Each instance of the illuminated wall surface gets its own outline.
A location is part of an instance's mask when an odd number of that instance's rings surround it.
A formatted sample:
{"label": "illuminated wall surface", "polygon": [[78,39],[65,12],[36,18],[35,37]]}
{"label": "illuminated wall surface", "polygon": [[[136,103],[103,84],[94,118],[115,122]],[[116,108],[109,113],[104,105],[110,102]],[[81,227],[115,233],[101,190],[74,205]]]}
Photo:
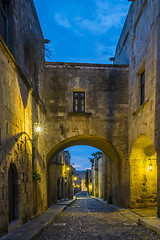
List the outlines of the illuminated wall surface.
{"label": "illuminated wall surface", "polygon": [[[160,23],[155,21],[159,15],[159,1],[139,1],[137,0],[132,3],[117,46],[115,54],[115,63],[129,64],[130,68],[129,75],[129,91],[128,95],[129,99],[129,109],[128,120],[129,124],[128,139],[128,145],[130,176],[130,203],[131,207],[139,207],[152,206],[156,205],[158,199],[158,209],[160,209],[159,196],[157,199],[157,174],[159,170],[157,172],[156,158],[158,161],[160,149],[159,145],[160,133],[159,112],[160,106],[159,83],[159,76],[160,72],[159,65],[159,41]],[[140,83],[141,79],[141,75],[145,70],[145,79],[144,102],[141,104],[141,87]],[[148,169],[150,164],[152,164],[152,172]],[[158,210],[159,216],[160,214],[160,210]]]}
{"label": "illuminated wall surface", "polygon": [[[8,40],[7,47],[0,36],[0,128],[1,132],[0,149],[0,235],[3,235],[45,211],[50,203],[72,193],[73,189],[71,170],[68,176],[68,193],[64,192],[66,169],[51,162],[57,153],[68,147],[76,145],[89,145],[97,148],[106,154],[108,160],[103,162],[103,167],[100,171],[99,176],[103,173],[104,178],[100,177],[99,182],[103,180],[103,190],[98,183],[98,176],[96,172],[96,187],[89,184],[89,193],[94,192],[98,197],[102,193],[104,197],[117,206],[138,208],[158,205],[158,213],[160,217],[160,194],[157,182],[159,172],[155,160],[160,158],[160,91],[159,78],[160,74],[159,59],[160,48],[159,41],[160,23],[159,17],[160,2],[156,0],[140,1],[136,0],[132,2],[131,7],[116,49],[115,58],[115,64],[111,65],[100,64],[66,63],[44,63],[44,41],[42,33],[32,0],[21,0],[16,1],[5,1],[10,3],[8,11],[12,11],[8,16]],[[77,113],[73,112],[73,91],[85,91],[85,112]],[[13,186],[17,192],[16,201],[17,201],[14,214],[11,204],[13,198],[11,190],[11,176],[15,173],[15,180]],[[140,75],[145,70],[145,82],[144,103],[140,102],[141,91],[140,84]],[[34,127],[37,122],[43,123],[43,131],[35,139]],[[33,169],[41,175],[41,182],[33,180]],[[12,220],[16,220],[12,226],[9,224]],[[69,183],[72,183],[72,188],[69,188]]]}
{"label": "illuminated wall surface", "polygon": [[[47,196],[46,173],[45,150],[44,138],[40,136],[36,139],[34,132],[34,124],[38,122],[43,122],[45,117],[45,111],[43,103],[44,90],[43,65],[44,58],[43,53],[43,38],[42,34],[32,1],[4,1],[6,4],[7,23],[6,28],[6,39],[0,38],[0,128],[1,132],[0,137],[0,236],[10,231],[23,224],[32,218],[47,210]],[[41,174],[41,183],[34,181],[32,171],[33,169]],[[16,188],[16,197],[13,195]],[[14,180],[11,181],[12,176]]]}
{"label": "illuminated wall surface", "polygon": [[140,136],[136,141],[133,147],[130,159],[130,189],[131,193],[130,206],[134,208],[142,207],[153,206],[157,205],[157,154],[153,145],[149,139],[149,138],[145,136]]}

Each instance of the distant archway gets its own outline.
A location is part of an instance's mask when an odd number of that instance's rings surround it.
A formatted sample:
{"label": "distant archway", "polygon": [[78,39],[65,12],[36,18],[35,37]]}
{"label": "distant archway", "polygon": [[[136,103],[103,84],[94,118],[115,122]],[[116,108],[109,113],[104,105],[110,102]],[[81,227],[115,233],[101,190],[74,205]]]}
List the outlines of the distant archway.
{"label": "distant archway", "polygon": [[150,139],[150,138],[145,135],[140,135],[136,140],[134,144],[133,145],[130,157],[130,207],[132,208],[136,208],[152,206],[156,206],[157,204],[157,154],[153,144]]}
{"label": "distant archway", "polygon": [[14,163],[11,163],[8,172],[8,187],[9,203],[9,223],[16,219],[18,219],[19,215],[18,197],[18,174],[17,169]]}
{"label": "distant archway", "polygon": [[[129,201],[129,177],[126,173],[126,163],[125,158],[121,151],[115,146],[104,138],[97,136],[83,135],[79,135],[77,136],[71,137],[64,140],[60,142],[51,149],[47,155],[48,169],[51,161],[59,152],[69,147],[77,145],[86,145],[98,148],[99,149],[103,152],[112,160],[114,167],[114,189],[113,204],[120,205],[118,206],[128,207]],[[49,183],[48,186],[48,193],[50,192],[49,189]],[[48,196],[48,200],[50,201],[50,196]],[[49,169],[48,172],[49,174]]]}

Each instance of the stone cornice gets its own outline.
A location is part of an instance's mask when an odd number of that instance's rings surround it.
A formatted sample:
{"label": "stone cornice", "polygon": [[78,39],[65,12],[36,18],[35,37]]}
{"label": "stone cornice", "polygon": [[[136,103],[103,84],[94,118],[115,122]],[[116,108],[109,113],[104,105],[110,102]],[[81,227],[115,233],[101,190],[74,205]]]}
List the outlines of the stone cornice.
{"label": "stone cornice", "polygon": [[101,70],[116,70],[114,71],[119,70],[127,71],[129,70],[129,66],[127,65],[104,64],[98,64],[82,63],[75,63],[59,62],[45,62],[45,68],[50,69],[48,68],[57,69],[80,69],[84,70],[82,69],[88,70],[86,69]]}

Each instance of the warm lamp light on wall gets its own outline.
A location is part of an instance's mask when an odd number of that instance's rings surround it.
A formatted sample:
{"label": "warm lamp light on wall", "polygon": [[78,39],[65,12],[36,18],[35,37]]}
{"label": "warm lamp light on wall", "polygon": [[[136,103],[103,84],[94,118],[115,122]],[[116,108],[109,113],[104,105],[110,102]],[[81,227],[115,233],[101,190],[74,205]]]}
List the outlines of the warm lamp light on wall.
{"label": "warm lamp light on wall", "polygon": [[149,163],[148,171],[151,172],[152,170],[152,163],[150,158],[148,159]]}
{"label": "warm lamp light on wall", "polygon": [[66,170],[69,171],[70,169],[71,168],[67,167]]}
{"label": "warm lamp light on wall", "polygon": [[38,122],[35,122],[33,125],[33,132],[32,141],[37,141],[40,133],[42,132],[42,123]]}

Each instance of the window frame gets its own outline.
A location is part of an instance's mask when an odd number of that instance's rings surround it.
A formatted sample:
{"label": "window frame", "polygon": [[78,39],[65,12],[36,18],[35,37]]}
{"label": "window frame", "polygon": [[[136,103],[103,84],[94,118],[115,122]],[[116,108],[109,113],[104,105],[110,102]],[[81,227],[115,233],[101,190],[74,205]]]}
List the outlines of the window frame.
{"label": "window frame", "polygon": [[[85,91],[78,91],[74,90],[73,93],[73,112],[78,113],[84,113],[85,111],[85,101],[86,103],[85,98]],[[77,103],[76,105],[76,101],[77,99]],[[77,96],[74,95],[77,94]],[[83,94],[83,96],[80,95]]]}

